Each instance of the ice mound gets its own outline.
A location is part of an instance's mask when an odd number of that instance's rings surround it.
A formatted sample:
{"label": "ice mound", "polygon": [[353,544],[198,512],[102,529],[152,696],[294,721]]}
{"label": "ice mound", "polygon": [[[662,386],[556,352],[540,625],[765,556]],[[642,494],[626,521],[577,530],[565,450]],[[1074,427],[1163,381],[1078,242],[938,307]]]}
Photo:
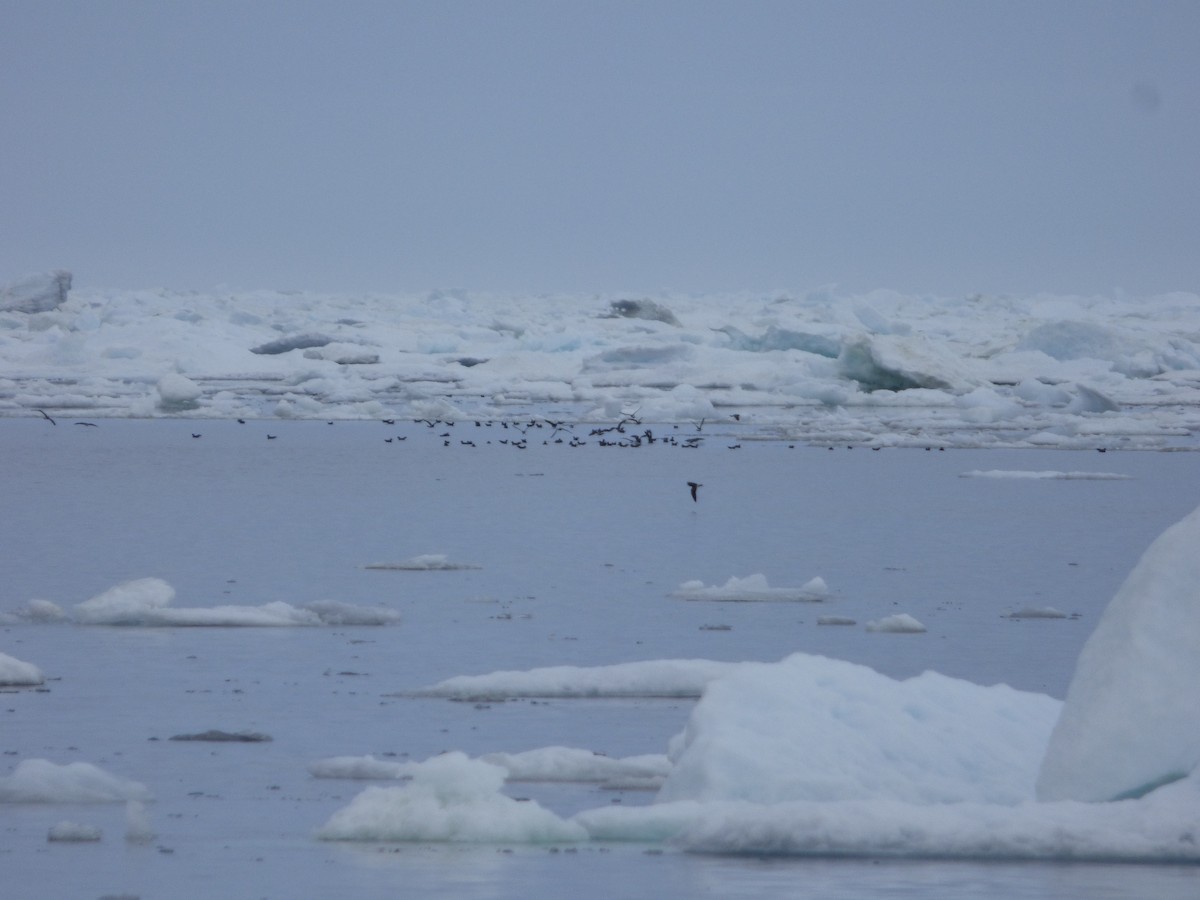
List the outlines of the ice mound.
{"label": "ice mound", "polygon": [[0,652],[0,686],[32,686],[44,683],[44,676],[37,666]]}
{"label": "ice mound", "polygon": [[681,599],[696,601],[740,602],[788,601],[797,602],[820,602],[829,598],[829,591],[825,581],[820,576],[811,579],[799,588],[771,588],[764,574],[759,573],[740,578],[731,576],[723,586],[707,586],[697,579],[682,583],[671,596]]}
{"label": "ice mound", "polygon": [[470,758],[458,751],[435,757],[412,767],[412,781],[400,787],[367,787],[349,805],[336,812],[317,833],[322,840],[520,843],[554,843],[587,840],[587,831],[579,824],[563,819],[532,801],[519,802],[501,793],[506,775],[504,768]]}
{"label": "ice mound", "polygon": [[138,782],[113,775],[89,763],[75,762],[60,766],[43,759],[29,759],[20,761],[11,775],[0,777],[0,802],[17,803],[74,803],[119,802],[150,799],[150,793],[146,787]]}
{"label": "ice mound", "polygon": [[66,300],[72,284],[72,276],[68,271],[57,270],[51,272],[28,276],[0,288],[0,312],[41,313],[51,311],[62,305]]}
{"label": "ice mound", "polygon": [[197,409],[199,405],[198,401],[202,394],[202,389],[193,381],[180,373],[167,373],[158,382],[156,388],[159,397],[158,404],[159,409],[166,412],[177,412]]}
{"label": "ice mound", "polygon": [[740,664],[707,660],[672,660],[668,659],[625,663],[596,667],[557,666],[520,671],[503,671],[473,676],[457,676],[418,690],[414,695],[462,699],[502,699],[518,697],[596,698],[601,697],[699,697],[709,682],[732,671]]}
{"label": "ice mound", "polygon": [[1139,796],[1162,784],[1188,776],[1200,763],[1200,707],[1191,691],[1200,679],[1200,516],[1199,508],[1159,536],[1144,553],[1103,614],[1095,630],[1081,652],[1060,719],[1049,742],[1037,784],[1038,796],[1045,800],[1067,799],[1097,801]]}
{"label": "ice mound", "polygon": [[167,582],[157,578],[142,578],[120,584],[76,606],[74,616],[77,623],[91,625],[163,627],[279,627],[337,625],[383,625],[398,621],[400,615],[384,608],[361,607],[334,601],[319,601],[300,607],[279,601],[256,606],[227,605],[212,607],[175,608],[169,606],[176,593]]}
{"label": "ice mound", "polygon": [[1004,685],[986,687],[930,672],[900,682],[857,664],[805,654],[795,654],[776,664],[745,664],[728,676],[711,683],[693,712],[685,731],[674,739],[669,752],[675,766],[660,793],[659,800],[732,800],[766,803],[800,800],[890,799],[915,804],[974,802],[1013,804],[1032,799],[1038,765],[1061,704],[1048,696],[1017,691]]}

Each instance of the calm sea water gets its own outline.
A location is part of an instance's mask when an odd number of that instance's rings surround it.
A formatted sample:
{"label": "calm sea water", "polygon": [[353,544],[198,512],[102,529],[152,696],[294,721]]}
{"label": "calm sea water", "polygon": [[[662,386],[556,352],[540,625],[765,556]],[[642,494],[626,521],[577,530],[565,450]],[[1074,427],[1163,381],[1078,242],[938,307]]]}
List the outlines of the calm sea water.
{"label": "calm sea water", "polygon": [[[457,674],[561,664],[589,665],[672,657],[770,661],[799,650],[849,659],[901,678],[925,670],[1063,696],[1079,649],[1108,601],[1150,540],[1200,503],[1200,456],[1176,453],[820,449],[713,434],[695,451],[656,442],[636,449],[549,443],[535,428],[517,450],[511,431],[495,426],[162,421],[103,421],[96,427],[0,419],[3,578],[0,610],[43,597],[68,608],[125,579],[157,575],[177,588],[177,607],[332,600],[397,608],[404,622],[388,628],[164,629],[23,625],[0,628],[0,650],[36,664],[50,676],[49,691],[5,693],[0,704],[0,751],[8,759],[84,760],[148,784],[157,796],[149,813],[160,838],[148,847],[125,846],[122,808],[0,806],[4,881],[28,898],[121,894],[182,897],[600,896],[1195,897],[1200,871],[1193,867],[859,860],[767,860],[699,857],[660,847],[591,845],[577,848],[328,845],[311,834],[363,785],[309,778],[306,765],[323,756],[372,754],[418,759],[452,748],[474,754],[567,744],[618,756],[662,752],[690,713],[688,702],[655,700],[466,704],[389,696]],[[718,583],[756,573],[785,588],[821,575],[834,594],[826,605],[688,603],[667,596],[684,580]],[[562,814],[612,803],[647,803],[651,795],[578,786],[511,786]],[[897,612],[911,613],[930,629],[923,635],[887,635],[815,625],[819,614],[851,616],[862,622]],[[1008,481],[959,477],[967,471],[994,469],[1088,471],[1128,475],[1129,479]],[[269,732],[271,743],[234,746],[169,742],[166,737],[210,728]],[[436,552],[477,569],[449,572],[388,572],[363,567]],[[46,830],[64,819],[101,825],[106,839],[95,845],[46,844]],[[1003,614],[1026,606],[1053,606],[1078,618],[1016,621]],[[688,496],[688,480],[702,482],[698,503]]]}

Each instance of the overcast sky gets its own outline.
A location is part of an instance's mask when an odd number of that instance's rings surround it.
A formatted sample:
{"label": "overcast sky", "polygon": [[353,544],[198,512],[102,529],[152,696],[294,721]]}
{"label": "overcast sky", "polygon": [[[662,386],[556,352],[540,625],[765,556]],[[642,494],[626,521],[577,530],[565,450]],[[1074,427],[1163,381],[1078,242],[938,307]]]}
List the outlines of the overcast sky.
{"label": "overcast sky", "polygon": [[825,284],[940,294],[1200,290],[1200,1],[1100,0],[849,2],[622,2],[493,0],[478,2],[0,0],[0,282],[52,267],[72,270],[78,286],[204,288],[220,286],[347,291],[405,291],[444,287],[544,292],[802,290]]}

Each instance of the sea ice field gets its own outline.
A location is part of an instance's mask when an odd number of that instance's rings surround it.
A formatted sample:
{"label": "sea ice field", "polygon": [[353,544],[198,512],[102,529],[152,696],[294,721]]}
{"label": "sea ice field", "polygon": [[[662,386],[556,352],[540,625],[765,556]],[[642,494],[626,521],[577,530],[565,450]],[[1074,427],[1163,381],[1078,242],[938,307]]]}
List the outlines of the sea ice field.
{"label": "sea ice field", "polygon": [[32,900],[66,897],[612,897],[1194,897],[1200,889],[1200,718],[1194,702],[1200,622],[1196,432],[1200,304],[1195,297],[917,299],[896,294],[629,298],[335,297],[228,291],[206,295],[73,289],[62,272],[0,288],[0,546],[0,855],[6,892]]}

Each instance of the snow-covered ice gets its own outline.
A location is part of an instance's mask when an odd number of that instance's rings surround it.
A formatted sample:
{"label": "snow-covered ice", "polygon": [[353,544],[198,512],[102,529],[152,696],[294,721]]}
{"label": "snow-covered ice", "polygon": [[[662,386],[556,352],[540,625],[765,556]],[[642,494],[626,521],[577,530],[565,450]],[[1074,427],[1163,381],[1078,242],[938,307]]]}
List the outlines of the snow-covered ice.
{"label": "snow-covered ice", "polygon": [[962,473],[961,478],[983,478],[1021,480],[1125,480],[1131,476],[1116,473],[1075,471],[1067,472],[1050,470],[1034,471],[1012,470],[974,470]]}
{"label": "snow-covered ice", "polygon": [[459,752],[450,752],[412,767],[410,782],[400,787],[368,787],[329,819],[316,835],[323,840],[490,842],[494,843],[560,843],[586,840],[588,834],[582,826],[562,818],[533,801],[522,802],[502,794],[506,769],[490,763],[471,759]]}
{"label": "snow-covered ice", "polygon": [[1140,796],[1163,784],[1182,779],[1195,780],[1200,758],[1200,709],[1190,689],[1200,678],[1200,583],[1200,508],[1164,532],[1146,551],[1115,596],[1081,652],[1062,714],[1051,737],[1038,781],[1038,794],[1042,799],[1099,801]]}
{"label": "snow-covered ice", "polygon": [[316,601],[297,607],[282,601],[276,601],[257,606],[170,607],[175,595],[174,588],[162,579],[150,577],[121,583],[76,606],[74,610],[74,621],[84,625],[207,627],[277,627],[331,625],[385,625],[399,621],[399,613],[383,608],[367,608],[336,601]]}
{"label": "snow-covered ice", "polygon": [[876,620],[867,621],[866,630],[873,632],[911,634],[927,632],[926,626],[910,614],[906,613],[898,613]]}
{"label": "snow-covered ice", "polygon": [[42,684],[45,679],[40,669],[34,665],[4,653],[0,651],[0,686],[32,686]]}
{"label": "snow-covered ice", "polygon": [[695,601],[736,602],[764,602],[768,601],[821,602],[829,599],[829,589],[824,580],[818,575],[797,588],[771,587],[765,575],[760,572],[744,577],[731,576],[723,585],[705,585],[701,580],[690,580],[681,584],[671,595],[676,598]]}
{"label": "snow-covered ice", "polygon": [[594,667],[559,666],[523,671],[503,671],[480,675],[460,675],[417,690],[415,695],[465,699],[500,699],[518,697],[600,698],[605,697],[699,697],[710,682],[736,668],[736,663],[692,659],[688,660],[653,660]]}
{"label": "snow-covered ice", "polygon": [[467,563],[457,562],[450,559],[447,554],[422,554],[392,563],[383,562],[369,564],[363,567],[367,569],[378,570],[421,571],[452,571],[476,569],[480,567]]}
{"label": "snow-covered ice", "polygon": [[10,775],[0,776],[0,803],[100,803],[150,799],[150,793],[146,786],[136,781],[112,774],[90,763],[74,762],[60,765],[44,759],[27,759],[19,761]]}
{"label": "snow-covered ice", "polygon": [[119,291],[76,286],[67,272],[50,272],[0,286],[0,413],[32,415],[37,408],[68,416],[157,416],[342,419],[523,420],[552,411],[553,419],[617,422],[629,410],[648,422],[698,423],[788,440],[881,446],[1134,447],[1190,446],[1200,395],[1200,298],[1190,293],[1138,296],[936,297],[883,290],[847,295],[830,286],[808,292],[640,297],[495,294],[461,291],[387,295],[244,292]]}

